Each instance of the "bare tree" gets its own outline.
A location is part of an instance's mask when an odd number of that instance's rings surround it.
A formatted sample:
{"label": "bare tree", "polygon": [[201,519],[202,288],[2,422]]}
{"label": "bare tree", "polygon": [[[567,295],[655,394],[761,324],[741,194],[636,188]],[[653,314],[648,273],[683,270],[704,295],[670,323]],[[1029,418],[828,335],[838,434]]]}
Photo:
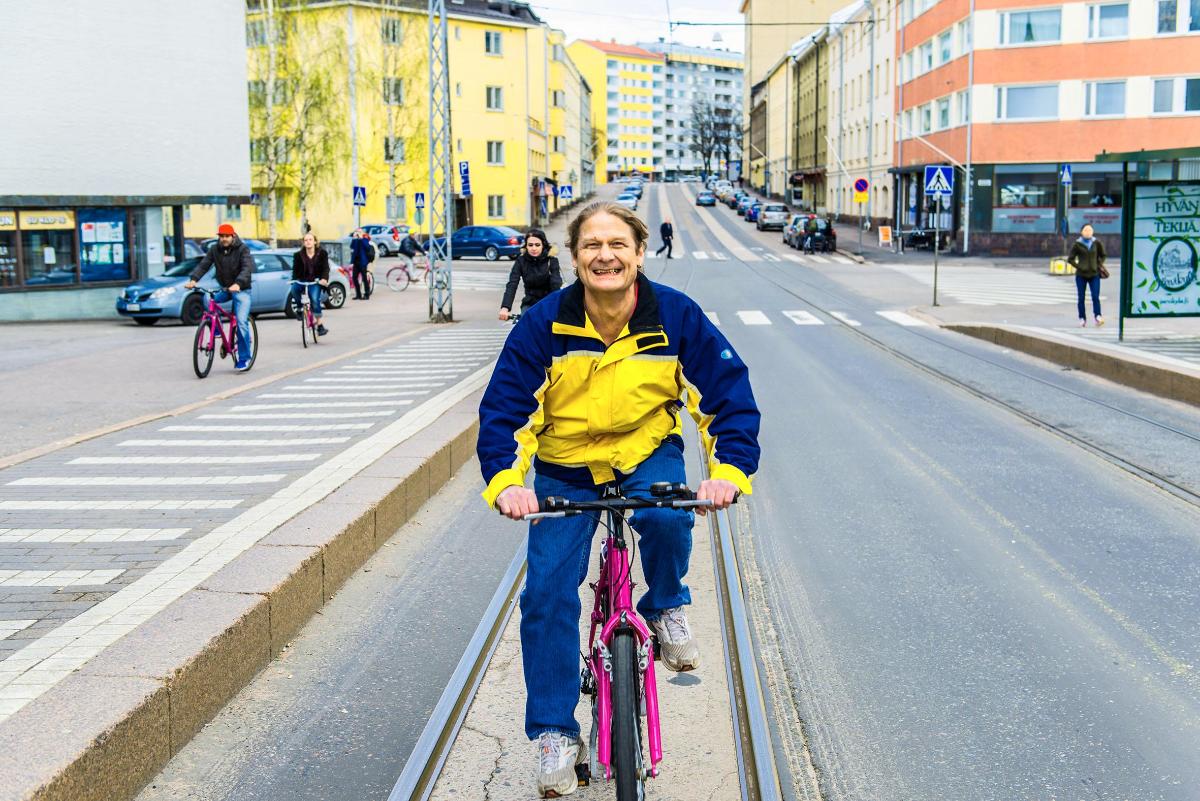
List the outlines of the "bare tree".
{"label": "bare tree", "polygon": [[716,108],[714,112],[714,135],[715,145],[714,149],[719,161],[723,159],[727,169],[731,161],[740,154],[741,132],[740,124],[741,116],[740,109],[735,106],[728,108]]}
{"label": "bare tree", "polygon": [[717,146],[716,131],[719,116],[709,100],[705,98],[700,98],[693,101],[691,109],[691,118],[686,132],[689,139],[688,148],[702,159],[705,174],[710,174],[712,159]]}

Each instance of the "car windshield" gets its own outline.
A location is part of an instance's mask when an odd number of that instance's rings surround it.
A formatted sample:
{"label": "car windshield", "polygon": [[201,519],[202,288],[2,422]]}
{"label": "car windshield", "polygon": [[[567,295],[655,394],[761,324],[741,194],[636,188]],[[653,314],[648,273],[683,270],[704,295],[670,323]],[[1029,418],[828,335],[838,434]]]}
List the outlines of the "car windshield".
{"label": "car windshield", "polygon": [[782,205],[767,205],[764,210],[771,212],[787,212],[787,208]]}
{"label": "car windshield", "polygon": [[164,277],[181,277],[190,274],[197,266],[201,260],[200,258],[190,258],[177,263],[168,269],[163,274]]}

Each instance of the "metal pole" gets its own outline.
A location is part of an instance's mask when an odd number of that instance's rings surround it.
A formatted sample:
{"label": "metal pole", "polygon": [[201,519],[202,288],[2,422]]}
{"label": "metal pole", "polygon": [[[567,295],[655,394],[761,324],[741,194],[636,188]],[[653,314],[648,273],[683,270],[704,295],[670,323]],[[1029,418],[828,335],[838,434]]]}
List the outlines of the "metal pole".
{"label": "metal pole", "polygon": [[[903,134],[898,123],[904,112],[903,99],[904,76],[902,70],[902,56],[905,51],[905,30],[902,1],[895,3],[895,21],[899,29],[900,45],[896,52],[896,62],[895,66],[897,99],[893,106],[893,126],[895,130],[896,152],[894,162],[898,167],[903,167]],[[904,189],[903,173],[897,170],[893,194],[895,225],[893,236],[893,247],[896,253],[903,253],[903,238],[901,234],[902,208]]]}
{"label": "metal pole", "polygon": [[[875,11],[871,0],[866,0],[866,6],[870,15],[868,28],[870,37],[869,44],[869,82],[870,86],[868,100],[868,130],[869,144],[867,156],[868,203],[866,216],[870,217],[875,189],[875,179],[873,173],[873,155],[875,144],[874,127],[876,123],[874,113],[874,100],[876,91],[875,76],[875,47],[874,42],[876,31]],[[860,256],[862,251],[862,223],[860,219]]]}
{"label": "metal pole", "polygon": [[941,201],[942,195],[937,195],[935,202],[935,207],[933,216],[934,220],[934,244],[933,267],[933,301],[932,305],[935,307],[940,306],[937,299],[938,279],[938,260],[940,233],[940,213]]}
{"label": "metal pole", "polygon": [[966,194],[963,227],[964,232],[963,249],[964,256],[969,253],[970,222],[972,198],[972,154],[973,114],[970,107],[973,101],[974,51],[974,32],[973,28],[975,8],[975,0],[971,0],[969,15],[967,19],[967,29],[970,33],[970,51],[968,55],[968,73],[966,99],[968,105],[967,118],[965,173],[964,178],[964,190]]}
{"label": "metal pole", "polygon": [[[431,269],[429,284],[429,320],[436,323],[453,321],[453,310],[451,284],[452,238],[454,223],[450,103],[447,22],[445,0],[428,0],[429,106],[429,187],[427,198],[430,226],[430,243],[428,257]],[[440,226],[443,234],[440,240],[435,236]]]}
{"label": "metal pole", "polygon": [[[354,15],[354,5],[348,5],[346,11],[347,19],[346,38],[348,58],[348,96],[350,123],[351,153],[351,165],[352,203],[353,201],[353,187],[358,186],[358,157],[357,134],[356,91],[356,69]],[[353,213],[354,225],[356,229],[360,226],[360,209],[359,205],[353,205]]]}

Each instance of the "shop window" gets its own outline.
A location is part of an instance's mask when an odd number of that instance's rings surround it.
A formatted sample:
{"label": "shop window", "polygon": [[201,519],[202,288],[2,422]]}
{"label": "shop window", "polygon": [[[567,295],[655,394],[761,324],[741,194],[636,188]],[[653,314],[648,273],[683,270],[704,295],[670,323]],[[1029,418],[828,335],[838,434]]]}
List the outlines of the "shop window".
{"label": "shop window", "polygon": [[0,210],[0,288],[17,286],[18,281],[16,212],[11,210]]}
{"label": "shop window", "polygon": [[1100,234],[1120,234],[1123,176],[1119,170],[1114,171],[1110,165],[1086,163],[1072,166],[1073,177],[1068,212],[1068,226],[1072,232],[1078,232],[1084,224],[1091,224]]}
{"label": "shop window", "polygon": [[27,286],[37,286],[71,284],[76,282],[76,264],[74,256],[75,230],[75,216],[73,211],[23,211],[18,214],[23,275]]}
{"label": "shop window", "polygon": [[1058,165],[1046,164],[1042,165],[1029,165],[997,166],[994,181],[994,193],[992,230],[996,232],[1053,233],[1055,228],[1058,182]]}
{"label": "shop window", "polygon": [[1001,45],[1020,45],[1058,42],[1061,38],[1061,9],[1055,8],[1042,10],[1009,12],[1001,15],[1000,41]]}
{"label": "shop window", "polygon": [[124,209],[83,208],[77,211],[79,234],[80,256],[80,280],[85,283],[92,282],[130,280],[130,246],[127,214]]}

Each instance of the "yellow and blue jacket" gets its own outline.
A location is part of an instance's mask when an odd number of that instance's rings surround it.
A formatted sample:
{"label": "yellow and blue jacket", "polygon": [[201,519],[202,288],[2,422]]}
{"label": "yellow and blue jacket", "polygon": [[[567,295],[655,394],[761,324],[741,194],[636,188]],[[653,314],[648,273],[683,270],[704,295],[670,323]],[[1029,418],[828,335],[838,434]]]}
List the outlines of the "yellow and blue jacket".
{"label": "yellow and blue jacket", "polygon": [[748,495],[758,463],[760,415],[753,396],[746,365],[695,302],[681,292],[638,276],[636,309],[622,334],[607,348],[585,312],[582,283],[577,282],[534,305],[522,317],[507,340],[480,405],[480,426],[477,451],[487,489],[482,495],[491,506],[504,488],[523,484],[531,464],[564,480],[597,486],[628,474],[670,437],[682,445],[680,411],[685,407],[696,421],[712,478],[727,479]]}

